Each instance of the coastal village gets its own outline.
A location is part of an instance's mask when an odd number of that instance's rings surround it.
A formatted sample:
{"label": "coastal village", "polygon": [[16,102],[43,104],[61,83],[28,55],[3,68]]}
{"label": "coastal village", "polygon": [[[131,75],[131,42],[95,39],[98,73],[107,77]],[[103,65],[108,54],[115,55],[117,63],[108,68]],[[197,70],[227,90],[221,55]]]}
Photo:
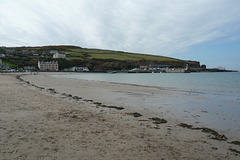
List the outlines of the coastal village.
{"label": "coastal village", "polygon": [[[202,72],[222,72],[229,71],[223,67],[219,67],[211,69],[207,69],[205,64],[202,65],[198,62],[191,66],[191,64],[185,63],[180,66],[176,66],[169,64],[158,62],[153,61],[152,63],[139,63],[131,67],[125,68],[118,67],[118,69],[111,68],[107,68],[100,63],[89,68],[88,65],[81,64],[81,62],[76,63],[75,65],[70,67],[66,65],[60,68],[60,64],[67,63],[67,58],[71,58],[71,54],[66,51],[60,50],[48,50],[26,49],[27,48],[21,49],[8,49],[3,50],[2,48],[0,55],[0,72],[60,72],[58,71],[65,72],[96,72],[119,73],[179,73]],[[28,57],[32,57],[36,63],[34,63],[30,60],[32,65],[26,64],[28,65],[22,65],[12,66],[7,63],[3,63],[7,60],[15,58],[15,57],[28,59]],[[40,60],[43,59],[45,60]]]}
{"label": "coastal village", "polygon": [[[197,62],[177,60],[169,58],[165,61],[150,61],[144,60],[136,61],[128,67],[120,67],[116,69],[105,67],[110,63],[116,64],[133,63],[129,61],[119,61],[111,59],[87,59],[91,54],[75,52],[59,50],[42,50],[44,51],[26,49],[22,50],[7,49],[5,53],[0,53],[1,91],[1,127],[2,131],[1,146],[3,158],[32,159],[68,159],[71,154],[78,158],[84,153],[92,159],[99,159],[99,152],[103,154],[103,159],[118,159],[120,154],[125,156],[124,159],[156,159],[164,155],[164,159],[186,159],[186,153],[190,155],[190,159],[208,159],[209,154],[217,159],[233,159],[239,155],[239,140],[228,133],[201,123],[207,116],[208,120],[217,119],[218,123],[231,124],[239,114],[230,115],[232,120],[224,120],[229,117],[220,113],[227,111],[218,105],[227,106],[232,102],[238,108],[239,96],[230,97],[237,100],[229,101],[228,91],[224,94],[221,89],[216,92],[202,88],[198,90],[191,86],[199,83],[196,79],[194,84],[189,84],[193,79],[182,82],[166,73],[182,73],[177,77],[194,77],[203,81],[200,77],[213,74],[184,74],[191,72],[226,72],[226,68],[207,69],[205,65],[201,65]],[[116,83],[66,78],[59,78],[48,76],[50,71],[51,75],[58,72],[75,73],[89,72],[100,73],[148,73],[159,78],[165,77],[163,82],[157,79],[158,85],[147,85],[135,83]],[[164,83],[168,82],[170,76],[179,89],[170,83],[169,87],[164,87]],[[213,115],[212,104],[218,104],[215,109],[220,111]],[[210,78],[207,82],[211,82],[208,87],[219,80]],[[143,74],[133,75],[133,79],[137,81]],[[107,152],[109,156],[113,149],[114,153],[108,158],[104,157]],[[112,76],[121,79],[127,74],[120,76],[116,75]],[[86,56],[84,57],[73,57],[73,54]],[[141,78],[146,82],[150,79]],[[24,72],[13,74],[9,72]],[[183,89],[186,85],[191,87]],[[91,156],[94,151],[96,156]],[[198,87],[206,83],[200,83]],[[179,118],[180,113],[184,116]],[[216,101],[209,98],[214,97]],[[80,60],[76,58],[86,58]],[[227,100],[223,99],[225,95]]]}
{"label": "coastal village", "polygon": [[0,160],[240,160],[240,18],[240,0],[115,0],[49,0],[0,0],[0,156]]}

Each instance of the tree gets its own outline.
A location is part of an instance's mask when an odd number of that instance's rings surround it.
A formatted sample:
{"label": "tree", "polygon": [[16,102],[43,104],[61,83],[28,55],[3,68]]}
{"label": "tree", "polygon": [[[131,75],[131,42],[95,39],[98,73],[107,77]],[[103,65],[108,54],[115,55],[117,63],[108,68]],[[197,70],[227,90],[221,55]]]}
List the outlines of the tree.
{"label": "tree", "polygon": [[0,47],[0,54],[6,54],[6,47]]}

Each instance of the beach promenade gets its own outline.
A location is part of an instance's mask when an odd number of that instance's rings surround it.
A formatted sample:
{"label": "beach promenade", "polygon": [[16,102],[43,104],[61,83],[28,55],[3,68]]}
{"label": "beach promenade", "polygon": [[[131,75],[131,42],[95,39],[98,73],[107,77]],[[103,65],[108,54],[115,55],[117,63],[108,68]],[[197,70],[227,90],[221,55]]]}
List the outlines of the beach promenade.
{"label": "beach promenade", "polygon": [[[224,138],[219,140],[216,135],[192,127],[181,125],[181,122],[177,119],[163,117],[139,110],[136,111],[124,104],[123,97],[114,97],[113,92],[119,93],[123,92],[136,93],[142,92],[151,94],[157,92],[150,89],[142,88],[138,86],[129,86],[118,84],[80,80],[76,81],[49,77],[47,72],[39,75],[29,75],[5,74],[0,74],[0,160],[20,159],[24,160],[41,159],[48,160],[52,159],[65,160],[123,160],[127,159],[132,160],[142,160],[195,159],[239,159],[239,145],[232,144],[230,140]],[[105,94],[106,101],[99,96],[99,94]],[[118,99],[119,103],[110,103],[111,99],[116,101]],[[166,91],[160,91],[166,94],[172,94]],[[215,136],[215,139],[210,137]]]}

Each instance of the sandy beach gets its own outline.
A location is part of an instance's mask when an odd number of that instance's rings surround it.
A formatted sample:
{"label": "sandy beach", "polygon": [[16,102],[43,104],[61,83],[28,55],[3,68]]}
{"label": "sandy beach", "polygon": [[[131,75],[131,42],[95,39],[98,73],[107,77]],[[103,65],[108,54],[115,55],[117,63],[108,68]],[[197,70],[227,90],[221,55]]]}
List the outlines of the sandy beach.
{"label": "sandy beach", "polygon": [[[167,95],[172,93],[164,90],[158,90],[141,86],[82,80],[68,79],[62,79],[49,77],[50,73],[41,73],[37,75],[28,75],[4,74],[0,75],[0,160],[21,159],[25,160],[40,159],[48,160],[53,159],[68,159],[79,160],[100,159],[107,160],[118,159],[141,160],[196,159],[240,159],[240,148],[238,139],[230,139],[223,133],[212,130],[209,128],[199,128],[183,123],[176,117],[167,115],[167,111],[163,110],[161,114],[157,114],[153,111],[148,111],[147,108],[137,108],[138,103],[137,98],[142,98],[154,94],[162,94]],[[131,96],[135,97],[133,102]]]}

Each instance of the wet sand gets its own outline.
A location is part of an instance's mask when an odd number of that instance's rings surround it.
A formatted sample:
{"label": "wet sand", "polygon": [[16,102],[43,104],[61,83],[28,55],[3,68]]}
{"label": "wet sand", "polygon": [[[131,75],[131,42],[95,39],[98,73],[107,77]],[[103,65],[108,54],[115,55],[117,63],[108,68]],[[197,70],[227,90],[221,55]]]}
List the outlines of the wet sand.
{"label": "wet sand", "polygon": [[[156,114],[141,109],[133,110],[133,107],[129,107],[129,103],[125,103],[126,91],[130,97],[135,96],[144,92],[147,96],[156,92],[164,92],[164,94],[171,94],[170,92],[157,90],[157,91],[137,86],[131,86],[109,83],[98,82],[79,80],[72,80],[60,79],[49,77],[41,73],[40,75],[22,76],[16,80],[16,75],[0,75],[0,159],[155,159],[239,159],[240,154],[238,152],[240,148],[239,144],[231,144],[232,140],[227,139],[221,140],[212,139],[213,133],[203,132],[203,129],[193,129],[190,127],[178,126],[181,122],[177,119],[164,116],[166,114]],[[138,102],[130,102],[135,104]]]}
{"label": "wet sand", "polygon": [[[175,88],[167,87],[147,86],[141,85],[101,81],[87,80],[68,78],[68,79],[61,77],[49,77],[51,73],[40,73],[44,75],[32,76],[27,76],[22,78],[33,83],[46,88],[53,88],[59,92],[66,93],[79,96],[85,99],[93,100],[95,102],[100,102],[105,105],[124,107],[127,110],[139,112],[147,116],[159,116],[163,118],[177,120],[180,122],[189,123],[197,127],[207,127],[215,129],[222,133],[227,135],[231,139],[240,139],[240,133],[239,104],[236,104],[234,101],[227,103],[220,102],[222,97],[212,98],[213,94],[206,92],[184,90],[180,90]],[[67,76],[70,74],[65,72],[66,73],[59,73]],[[70,73],[71,76],[73,74],[78,75],[80,74]],[[80,73],[86,75],[89,73]]]}

